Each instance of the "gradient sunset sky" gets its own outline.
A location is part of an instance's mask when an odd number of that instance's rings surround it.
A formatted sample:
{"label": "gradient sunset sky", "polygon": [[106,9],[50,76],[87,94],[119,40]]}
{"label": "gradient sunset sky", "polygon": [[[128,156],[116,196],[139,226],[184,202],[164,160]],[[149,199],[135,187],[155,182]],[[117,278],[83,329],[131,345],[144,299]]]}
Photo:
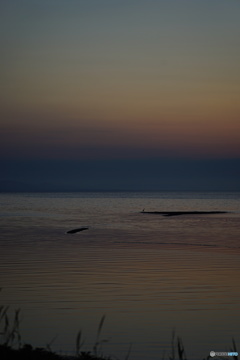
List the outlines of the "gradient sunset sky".
{"label": "gradient sunset sky", "polygon": [[[236,190],[240,180],[240,173],[236,169],[240,164],[240,2],[236,0],[144,0],[2,0],[0,4],[1,48],[1,89],[0,156],[3,172],[0,179],[59,184],[67,189],[84,188],[138,188],[138,181],[142,168],[146,178],[140,188],[166,189],[172,176],[195,180],[202,174],[205,189],[209,181],[211,190],[217,176],[224,190]],[[190,172],[199,163],[198,171]],[[158,166],[164,173],[163,177],[160,170],[156,173]],[[165,182],[160,181],[165,176]]]}

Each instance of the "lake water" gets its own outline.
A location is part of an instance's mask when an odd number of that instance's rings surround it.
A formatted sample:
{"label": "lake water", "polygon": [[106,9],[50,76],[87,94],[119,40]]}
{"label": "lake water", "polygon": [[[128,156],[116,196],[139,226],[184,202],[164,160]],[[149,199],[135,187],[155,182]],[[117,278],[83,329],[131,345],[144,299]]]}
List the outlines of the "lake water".
{"label": "lake water", "polygon": [[[154,360],[168,358],[171,352],[171,340],[173,329],[182,339],[188,359],[202,359],[208,356],[210,351],[225,351],[229,349],[233,336],[240,350],[240,193],[54,193],[0,194],[1,205],[0,264],[0,304],[10,305],[10,313],[21,307],[21,322],[20,327],[23,341],[38,346],[44,346],[53,340],[52,349],[70,354],[75,348],[76,335],[80,329],[84,340],[82,351],[91,350],[96,339],[97,329],[102,315],[106,316],[100,336],[101,340],[109,340],[102,345],[104,355],[114,355],[121,359],[125,358],[131,343],[130,360]],[[225,214],[185,215],[170,217],[140,213],[144,207],[146,211],[229,211]],[[87,225],[88,230],[73,234],[66,234],[67,230]]]}

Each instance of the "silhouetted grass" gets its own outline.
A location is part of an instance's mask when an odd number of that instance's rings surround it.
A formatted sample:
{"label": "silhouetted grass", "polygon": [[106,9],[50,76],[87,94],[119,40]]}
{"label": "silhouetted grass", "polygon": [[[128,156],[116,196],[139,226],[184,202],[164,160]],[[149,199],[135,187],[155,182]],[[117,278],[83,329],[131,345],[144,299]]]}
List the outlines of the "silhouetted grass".
{"label": "silhouetted grass", "polygon": [[[0,359],[3,360],[116,360],[116,357],[107,357],[102,354],[102,344],[108,341],[108,340],[100,338],[101,332],[105,319],[105,314],[101,319],[97,330],[96,339],[92,351],[81,351],[83,344],[81,331],[78,332],[76,338],[76,347],[75,356],[60,355],[52,351],[49,344],[46,349],[44,348],[35,348],[29,344],[22,344],[22,341],[19,329],[20,320],[19,319],[20,309],[15,310],[14,318],[11,322],[8,315],[9,307],[1,306],[0,309]],[[186,352],[181,338],[175,336],[175,332],[173,330],[171,342],[171,353],[166,359],[163,355],[162,360],[187,360]],[[232,352],[237,352],[236,344],[234,339],[232,339],[232,347],[228,350]],[[130,360],[131,356],[131,344],[128,351],[128,352],[124,360]],[[214,359],[208,355],[204,360]],[[238,356],[234,356],[233,359],[238,360]],[[222,360],[230,358],[221,357]],[[145,360],[151,360],[150,358]]]}

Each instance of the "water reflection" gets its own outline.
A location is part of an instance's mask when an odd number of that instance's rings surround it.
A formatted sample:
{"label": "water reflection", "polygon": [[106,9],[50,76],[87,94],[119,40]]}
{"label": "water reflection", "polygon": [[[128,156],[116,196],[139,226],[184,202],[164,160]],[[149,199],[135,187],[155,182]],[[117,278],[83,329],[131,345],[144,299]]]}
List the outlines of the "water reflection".
{"label": "water reflection", "polygon": [[[134,344],[131,359],[146,359],[146,355],[153,360],[161,358],[163,349],[168,350],[173,327],[181,336],[186,346],[188,358],[205,357],[211,348],[222,349],[222,344],[230,344],[232,335],[238,335],[240,290],[238,285],[240,276],[239,245],[239,218],[237,214],[179,218],[154,218],[143,222],[139,213],[131,211],[143,199],[120,199],[113,205],[115,200],[111,198],[109,209],[107,206],[109,198],[80,199],[85,205],[73,198],[54,198],[54,203],[46,198],[39,197],[39,202],[32,198],[30,203],[34,203],[33,212],[39,211],[40,216],[31,216],[23,212],[21,219],[15,215],[16,208],[20,213],[22,204],[29,210],[30,206],[22,201],[12,205],[12,216],[5,217],[3,222],[1,244],[1,302],[14,308],[21,307],[23,316],[21,326],[24,340],[40,346],[45,346],[55,335],[59,335],[53,345],[53,349],[72,350],[77,332],[82,329],[86,342],[86,347],[94,343],[97,327],[102,315],[107,314],[102,335],[112,340],[106,346],[106,353],[125,356],[130,342]],[[75,225],[90,225],[89,231],[69,236],[65,231]],[[62,221],[63,203],[66,215]],[[102,214],[98,211],[100,207],[105,210]],[[182,207],[186,206],[186,198]],[[168,203],[174,199],[167,199]]]}

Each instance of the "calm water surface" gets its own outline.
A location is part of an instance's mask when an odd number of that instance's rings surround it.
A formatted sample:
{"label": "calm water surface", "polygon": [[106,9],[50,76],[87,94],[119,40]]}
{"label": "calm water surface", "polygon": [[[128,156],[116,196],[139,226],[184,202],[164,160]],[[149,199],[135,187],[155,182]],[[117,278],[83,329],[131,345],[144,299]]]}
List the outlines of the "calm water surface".
{"label": "calm water surface", "polygon": [[[240,193],[51,193],[33,194],[1,194],[0,275],[1,299],[0,304],[10,305],[11,309],[21,308],[21,333],[24,341],[37,346],[44,346],[55,338],[51,348],[66,353],[74,350],[76,334],[81,329],[85,342],[82,351],[89,350],[94,344],[98,325],[102,316],[106,315],[101,337],[109,341],[102,346],[105,355],[115,355],[121,359],[125,358],[130,344],[132,344],[130,360],[160,359],[170,354],[170,342],[173,329],[181,336],[189,359],[201,359],[209,355],[210,350],[227,351],[234,336],[240,350]],[[196,215],[186,215],[167,217],[139,213],[144,207],[146,211],[202,210],[207,211],[228,211],[228,214]],[[88,225],[89,230],[71,235],[66,233],[69,229]]]}

